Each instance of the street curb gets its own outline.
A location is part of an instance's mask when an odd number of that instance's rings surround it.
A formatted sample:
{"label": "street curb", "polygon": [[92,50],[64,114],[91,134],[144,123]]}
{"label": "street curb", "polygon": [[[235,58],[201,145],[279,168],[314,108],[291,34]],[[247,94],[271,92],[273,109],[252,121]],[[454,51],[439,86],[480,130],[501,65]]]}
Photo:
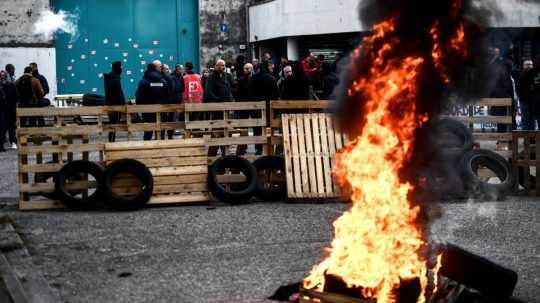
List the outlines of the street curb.
{"label": "street curb", "polygon": [[7,216],[0,216],[0,274],[3,278],[7,289],[14,303],[52,303],[61,302],[60,298],[56,295],[43,276],[40,270],[36,267],[30,254],[24,244],[24,242],[15,229],[11,218]]}

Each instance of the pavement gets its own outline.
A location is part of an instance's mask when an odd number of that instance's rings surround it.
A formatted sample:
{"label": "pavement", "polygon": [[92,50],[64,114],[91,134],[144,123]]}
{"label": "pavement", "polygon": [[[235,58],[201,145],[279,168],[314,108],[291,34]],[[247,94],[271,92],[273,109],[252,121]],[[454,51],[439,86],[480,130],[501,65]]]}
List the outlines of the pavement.
{"label": "pavement", "polygon": [[[328,246],[332,238],[332,223],[348,206],[341,204],[311,204],[257,203],[234,207],[219,205],[207,205],[148,209],[131,213],[54,211],[20,212],[16,210],[15,153],[0,154],[0,206],[0,215],[8,216],[31,258],[33,269],[43,277],[57,302],[73,303],[84,302],[242,302],[251,303],[264,302],[281,285],[299,281],[324,256],[323,249]],[[442,215],[431,227],[433,241],[454,243],[519,272],[519,282],[515,292],[516,297],[525,302],[540,302],[540,200],[531,198],[513,197],[504,202],[484,203],[446,203],[441,205]],[[11,262],[18,262],[18,258],[12,257]]]}

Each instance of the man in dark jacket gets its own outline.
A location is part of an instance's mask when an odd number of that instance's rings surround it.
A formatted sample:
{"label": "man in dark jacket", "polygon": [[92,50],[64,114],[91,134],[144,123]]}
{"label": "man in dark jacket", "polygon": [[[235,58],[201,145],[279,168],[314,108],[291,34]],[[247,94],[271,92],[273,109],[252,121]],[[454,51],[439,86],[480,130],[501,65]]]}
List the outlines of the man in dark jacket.
{"label": "man in dark jacket", "polygon": [[[44,97],[44,92],[39,80],[32,75],[32,68],[28,66],[24,69],[24,73],[16,82],[16,86],[17,90],[20,100],[20,107],[40,107],[40,100]],[[35,127],[36,125],[43,126],[44,122],[42,117],[31,117],[27,119],[22,119],[21,124],[26,127]]]}
{"label": "man in dark jacket", "polygon": [[301,64],[298,62],[293,62],[291,66],[286,66],[284,69],[284,78],[280,82],[279,88],[281,100],[310,100],[309,78],[304,74]]}
{"label": "man in dark jacket", "polygon": [[253,67],[252,63],[247,63],[243,66],[242,73],[239,77],[237,83],[237,94],[236,101],[242,102],[247,101],[254,101],[252,86],[252,78],[254,74]]}
{"label": "man in dark jacket", "polygon": [[[276,79],[272,76],[274,65],[271,61],[263,61],[260,65],[260,72],[256,74],[252,77],[251,86],[252,91],[253,95],[255,101],[266,101],[267,107],[268,108],[271,100],[276,100],[279,94],[277,86]],[[262,128],[258,127],[254,129],[254,136],[262,136]],[[261,118],[260,116],[260,112],[256,111],[257,112],[252,112],[251,118],[257,119]],[[256,145],[256,151],[258,155],[262,154],[263,145]],[[269,112],[267,110],[267,121],[270,121]]]}
{"label": "man in dark jacket", "polygon": [[[511,77],[512,66],[512,62],[509,61],[501,56],[500,49],[494,47],[490,65],[493,73],[493,77],[492,81],[494,86],[488,97],[493,98],[513,98],[513,89]],[[490,107],[490,114],[494,116],[505,116],[508,114],[506,108],[500,107]],[[503,133],[509,131],[507,124],[497,124],[497,133]]]}
{"label": "man in dark jacket", "polygon": [[[167,104],[170,99],[169,89],[166,81],[156,67],[156,64],[149,64],[143,78],[139,83],[136,93],[136,104],[142,105],[149,104]],[[153,113],[143,113],[143,121],[149,123],[156,123],[156,115]],[[151,140],[154,132],[150,131],[146,131],[144,134],[144,140]]]}
{"label": "man in dark jacket", "polygon": [[232,75],[225,72],[226,64],[224,60],[217,60],[214,71],[210,75],[206,81],[205,88],[205,102],[233,102],[232,86],[233,88],[233,80]]}
{"label": "man in dark jacket", "polygon": [[4,71],[0,71],[0,89],[3,90],[6,99],[5,104],[5,110],[2,112],[5,124],[5,130],[0,133],[1,139],[5,138],[5,132],[7,131],[9,139],[10,144],[12,149],[17,149],[16,128],[16,111],[18,100],[17,90],[14,82],[10,81],[8,73]]}
{"label": "man in dark jacket", "polygon": [[[113,106],[118,106],[125,105],[126,100],[123,91],[121,81],[122,68],[122,64],[120,61],[112,62],[112,69],[110,73],[104,75],[105,102],[106,105]],[[118,124],[120,121],[120,113],[118,112],[108,113],[110,124]],[[109,142],[115,142],[115,132],[109,132]]]}

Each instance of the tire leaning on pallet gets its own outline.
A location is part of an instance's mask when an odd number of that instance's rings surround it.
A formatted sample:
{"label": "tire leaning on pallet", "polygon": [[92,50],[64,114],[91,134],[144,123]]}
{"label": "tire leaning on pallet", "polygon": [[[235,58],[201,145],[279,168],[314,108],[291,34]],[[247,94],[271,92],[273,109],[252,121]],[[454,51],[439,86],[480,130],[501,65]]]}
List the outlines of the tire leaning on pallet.
{"label": "tire leaning on pallet", "polygon": [[[39,173],[35,173],[34,181],[37,183],[47,183],[47,180],[51,179],[54,181],[56,173],[52,172],[40,172],[42,173],[37,172]],[[47,198],[51,200],[58,200],[58,198],[55,192],[49,193],[40,193],[40,195]],[[68,181],[82,181],[84,177],[80,174],[72,176]],[[55,161],[50,161],[46,163],[49,164],[56,164],[59,162]],[[76,193],[77,192],[73,192],[72,194]]]}
{"label": "tire leaning on pallet", "polygon": [[[213,196],[219,200],[228,204],[236,205],[248,202],[253,197],[257,182],[257,172],[254,166],[246,159],[236,156],[226,156],[216,160],[209,168],[208,179],[208,187]],[[223,174],[226,168],[236,171],[242,172],[246,178],[246,181],[228,189],[218,182],[218,175]]]}
{"label": "tire leaning on pallet", "polygon": [[[494,200],[502,200],[509,194],[512,189],[513,181],[513,176],[510,164],[506,159],[493,151],[480,149],[470,151],[463,156],[462,163],[462,171],[463,181],[469,191],[478,198]],[[478,177],[477,172],[480,167],[485,167],[494,172],[497,177],[501,180],[500,184],[493,184],[483,181]]]}
{"label": "tire leaning on pallet", "polygon": [[469,128],[459,121],[448,118],[444,118],[434,122],[434,131],[435,137],[433,138],[437,146],[442,149],[460,149],[464,152],[470,151],[473,147],[474,142],[472,133]]}
{"label": "tire leaning on pallet", "polygon": [[264,179],[264,176],[260,176],[266,171],[270,170],[275,172],[280,170],[283,176],[285,182],[285,161],[283,157],[277,156],[264,156],[254,161],[253,164],[257,172],[257,181],[256,188],[254,194],[258,199],[265,201],[281,201],[287,197],[287,192],[286,183],[276,184],[271,183],[267,184]]}
{"label": "tire leaning on pallet", "polygon": [[[65,206],[73,210],[92,210],[97,208],[103,201],[103,193],[102,182],[104,171],[103,167],[98,164],[84,160],[78,160],[67,163],[62,168],[55,176],[55,195]],[[66,188],[66,183],[74,179],[70,178],[81,174],[86,175],[91,175],[96,180],[96,187],[94,192],[87,197],[80,198],[73,195],[73,192],[68,191]]]}
{"label": "tire leaning on pallet", "polygon": [[[152,174],[146,165],[136,160],[130,159],[124,159],[120,160],[117,160],[106,167],[103,180],[103,186],[105,194],[106,203],[112,208],[116,210],[127,211],[131,211],[140,209],[146,206],[153,194],[154,186],[154,182]],[[131,196],[125,196],[115,193],[112,185],[114,178],[121,174],[128,174],[138,178],[141,182],[141,189],[137,195]]]}

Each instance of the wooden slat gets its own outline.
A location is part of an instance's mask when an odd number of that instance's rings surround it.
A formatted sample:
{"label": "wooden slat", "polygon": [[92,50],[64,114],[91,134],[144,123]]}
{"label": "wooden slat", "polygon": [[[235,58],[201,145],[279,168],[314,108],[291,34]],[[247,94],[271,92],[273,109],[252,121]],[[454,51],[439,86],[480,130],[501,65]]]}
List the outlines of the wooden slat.
{"label": "wooden slat", "polygon": [[109,143],[105,144],[105,150],[109,152],[114,151],[128,151],[137,150],[160,149],[176,148],[189,147],[197,147],[205,145],[205,139],[195,138],[193,139],[172,140],[164,141],[145,141],[123,142]]}
{"label": "wooden slat", "polygon": [[41,200],[25,201],[19,201],[19,210],[26,211],[40,210],[51,209],[62,209],[66,207],[61,203],[62,202],[45,199],[39,199]]}
{"label": "wooden slat", "polygon": [[448,117],[457,120],[463,123],[471,124],[476,123],[483,123],[504,124],[512,124],[512,117],[510,116],[481,116],[475,117],[455,116],[451,116],[453,117]]}
{"label": "wooden slat", "polygon": [[207,184],[208,183],[200,183],[198,184],[188,184],[166,185],[160,185],[154,186],[154,195],[163,194],[178,193],[182,193],[203,192],[208,191]]}
{"label": "wooden slat", "polygon": [[186,112],[200,112],[223,111],[231,111],[254,110],[260,110],[266,108],[266,102],[227,102],[225,103],[195,103],[185,104],[185,108]]}
{"label": "wooden slat", "polygon": [[183,112],[184,110],[184,105],[180,104],[162,105],[164,104],[153,104],[149,105],[135,105],[127,106],[125,111],[129,114],[138,113],[154,113],[175,112]]}
{"label": "wooden slat", "polygon": [[184,203],[205,202],[209,202],[209,195],[205,192],[200,193],[181,194],[177,195],[160,195],[154,196],[149,200],[149,205],[160,205],[175,204]]}
{"label": "wooden slat", "polygon": [[41,153],[47,154],[67,152],[84,152],[103,151],[105,144],[61,144],[59,145],[51,145],[29,146],[22,146],[16,151],[20,154],[24,154]]}
{"label": "wooden slat", "polygon": [[123,159],[127,158],[144,159],[156,158],[169,157],[180,157],[201,156],[206,155],[206,147],[191,147],[189,148],[176,148],[153,150],[140,150],[136,152],[130,151],[110,151],[106,152],[106,157],[107,161]]}
{"label": "wooden slat", "polygon": [[294,192],[294,181],[292,177],[293,176],[292,157],[291,151],[292,149],[291,144],[289,119],[286,114],[282,117],[283,129],[283,138],[284,152],[286,169],[287,181],[287,185],[288,195],[291,199],[295,197]]}
{"label": "wooden slat", "polygon": [[53,172],[57,172],[65,165],[63,164],[59,163],[55,163],[33,164],[26,164],[20,163],[18,169],[20,173],[40,173]]}
{"label": "wooden slat", "polygon": [[191,157],[168,157],[148,159],[136,159],[150,168],[163,167],[177,167],[197,165],[205,165],[208,163],[207,156],[195,156]]}
{"label": "wooden slat", "polygon": [[17,117],[26,117],[49,116],[69,116],[90,115],[97,116],[105,113],[103,107],[72,107],[66,108],[44,107],[39,108],[17,108]]}
{"label": "wooden slat", "polygon": [[[330,173],[332,174],[333,169],[335,166],[335,158],[337,147],[336,149],[335,134],[333,119],[328,115],[325,116],[326,119],[328,135],[328,145],[330,157]],[[331,174],[331,180],[329,194],[333,193],[338,194],[338,188],[334,183],[334,181]]]}
{"label": "wooden slat", "polygon": [[511,107],[512,105],[512,99],[510,98],[484,98],[477,101],[478,102],[474,102],[471,104],[478,106],[500,107]]}
{"label": "wooden slat", "polygon": [[98,133],[102,131],[102,129],[96,125],[86,125],[84,126],[74,125],[63,127],[42,127],[22,128],[18,128],[17,132],[19,136],[40,135],[50,135],[48,136],[57,135],[63,136],[70,135],[89,135]]}
{"label": "wooden slat", "polygon": [[[54,183],[35,183],[33,184],[24,184],[20,186],[20,191],[27,193],[50,193],[54,192],[55,188]],[[90,188],[95,188],[97,184],[95,181],[75,181],[71,182],[65,186],[67,190],[82,190]]]}
{"label": "wooden slat", "polygon": [[271,101],[271,105],[272,109],[326,109],[335,103],[332,101],[317,101],[307,100],[303,101],[299,100],[284,100],[280,101]]}
{"label": "wooden slat", "polygon": [[187,175],[194,174],[192,175],[204,174],[208,173],[208,166],[206,165],[203,165],[199,166],[176,167],[164,168],[149,168],[149,169],[153,176],[168,176]]}
{"label": "wooden slat", "polygon": [[329,153],[328,140],[328,133],[326,121],[326,114],[319,114],[318,116],[319,120],[319,124],[321,128],[321,146],[322,150],[323,170],[324,177],[325,183],[325,192],[328,196],[333,192],[332,183],[332,169],[330,165],[330,157],[333,156]]}
{"label": "wooden slat", "polygon": [[324,188],[324,184],[323,163],[321,154],[322,150],[321,145],[321,137],[319,126],[319,121],[316,116],[312,116],[312,122],[313,132],[314,144],[315,164],[315,168],[317,179],[317,193],[320,195],[324,195],[325,190]]}
{"label": "wooden slat", "polygon": [[298,134],[298,129],[297,125],[296,120],[293,116],[289,117],[290,121],[290,133],[291,135],[290,140],[292,151],[293,174],[294,180],[294,191],[297,198],[302,198],[302,192],[301,173],[299,157]]}
{"label": "wooden slat", "polygon": [[307,161],[308,171],[308,175],[310,188],[309,193],[313,193],[317,192],[317,180],[315,168],[315,159],[313,142],[312,133],[312,120],[310,119],[310,115],[303,115],[305,131],[306,141]]}
{"label": "wooden slat", "polygon": [[301,179],[301,183],[302,193],[309,193],[309,178],[307,162],[307,150],[305,140],[304,125],[304,121],[303,116],[297,114],[296,118],[296,122],[298,130],[298,143],[300,163]]}
{"label": "wooden slat", "polygon": [[186,122],[186,129],[192,130],[201,129],[224,128],[236,128],[241,127],[245,128],[250,127],[261,127],[266,126],[265,120],[261,119],[230,119],[226,120],[219,120],[197,121]]}
{"label": "wooden slat", "polygon": [[489,141],[487,140],[496,141],[511,141],[512,139],[512,133],[483,133],[475,132],[474,131],[473,136],[475,140],[484,140]]}
{"label": "wooden slat", "polygon": [[216,146],[235,145],[258,144],[264,144],[268,141],[266,137],[258,136],[251,136],[249,137],[240,137],[218,138],[208,138],[207,141],[209,146]]}

